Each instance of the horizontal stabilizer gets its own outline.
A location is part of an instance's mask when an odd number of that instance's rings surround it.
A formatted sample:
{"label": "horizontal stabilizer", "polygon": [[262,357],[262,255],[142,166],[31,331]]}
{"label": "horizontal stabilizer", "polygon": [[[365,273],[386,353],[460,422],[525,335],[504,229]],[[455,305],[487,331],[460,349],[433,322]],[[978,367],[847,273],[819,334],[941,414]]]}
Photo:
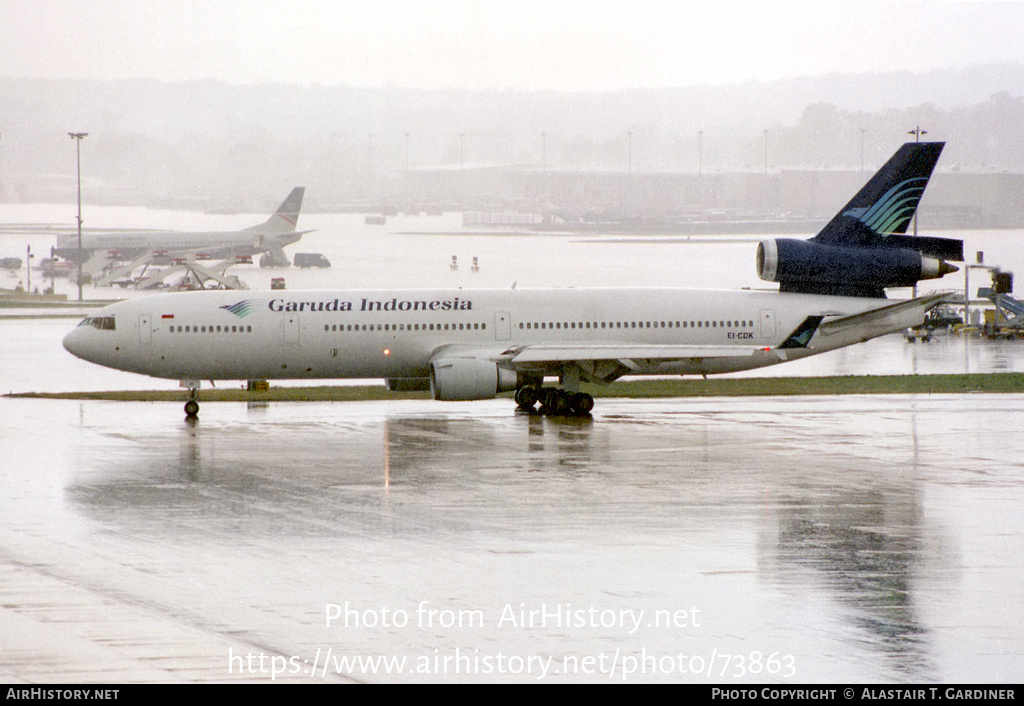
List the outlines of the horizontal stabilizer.
{"label": "horizontal stabilizer", "polygon": [[913,250],[919,252],[925,256],[945,261],[964,262],[963,240],[930,236],[914,236],[890,234],[879,243],[879,247]]}

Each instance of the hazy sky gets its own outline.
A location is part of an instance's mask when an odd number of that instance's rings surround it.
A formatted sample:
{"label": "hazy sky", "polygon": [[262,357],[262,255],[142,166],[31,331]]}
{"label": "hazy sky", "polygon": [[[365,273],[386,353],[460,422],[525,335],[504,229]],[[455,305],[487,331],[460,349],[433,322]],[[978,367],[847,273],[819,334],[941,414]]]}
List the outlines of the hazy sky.
{"label": "hazy sky", "polygon": [[379,86],[587,90],[690,85],[841,72],[915,71],[991,63],[1024,63],[1024,2],[873,1],[585,0],[238,0],[0,0],[0,76],[21,77],[154,78],[171,81],[211,78],[242,84],[269,82]]}

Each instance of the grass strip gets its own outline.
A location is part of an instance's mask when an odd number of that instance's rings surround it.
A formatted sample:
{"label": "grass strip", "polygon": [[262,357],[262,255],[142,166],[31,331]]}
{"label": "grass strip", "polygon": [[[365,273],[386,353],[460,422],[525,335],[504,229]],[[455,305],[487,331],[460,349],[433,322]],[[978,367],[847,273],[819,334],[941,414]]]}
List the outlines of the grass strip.
{"label": "grass strip", "polygon": [[[683,379],[653,379],[620,381],[607,386],[584,386],[584,390],[600,398],[721,397],[817,395],[1011,393],[1024,393],[1024,373],[992,373],[988,374],[956,374],[753,378]],[[233,401],[301,402],[306,401],[357,401],[430,398],[428,392],[390,392],[382,385],[338,386],[272,387],[263,393],[236,388],[204,388],[199,395],[202,402]],[[5,397],[22,398],[132,401],[181,401],[188,396],[187,390],[157,390],[153,391],[124,391],[29,393],[9,393]]]}

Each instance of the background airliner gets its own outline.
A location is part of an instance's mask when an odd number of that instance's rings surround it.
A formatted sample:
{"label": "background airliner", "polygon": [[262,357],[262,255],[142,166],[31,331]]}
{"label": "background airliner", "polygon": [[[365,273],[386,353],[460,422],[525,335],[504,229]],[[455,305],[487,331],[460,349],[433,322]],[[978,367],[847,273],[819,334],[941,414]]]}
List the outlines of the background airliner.
{"label": "background airliner", "polygon": [[[307,231],[295,231],[304,194],[304,187],[295,187],[273,214],[263,223],[237,231],[195,232],[161,231],[119,231],[83,234],[82,241],[83,273],[93,274],[110,264],[112,260],[133,261],[151,254],[169,255],[174,257],[217,258],[225,259],[238,256],[252,256],[269,252],[274,260],[283,264],[289,263],[282,247],[297,242]],[[78,262],[78,235],[68,235],[60,238],[54,254],[60,257]]]}
{"label": "background airliner", "polygon": [[[390,389],[428,389],[437,400],[479,400],[510,390],[520,408],[554,414],[588,414],[595,400],[579,388],[583,382],[609,383],[624,375],[706,375],[758,368],[828,351],[922,323],[926,311],[945,297],[936,295],[895,302],[885,298],[885,288],[907,286],[957,270],[945,260],[963,260],[961,240],[907,237],[905,232],[943,147],[942,143],[909,143],[901,148],[819,234],[809,240],[775,239],[760,243],[756,258],[760,277],[780,283],[780,291],[732,291],[648,288],[433,290],[388,289],[249,293],[213,291],[161,295],[120,302],[98,311],[65,336],[64,347],[80,358],[120,370],[179,380],[192,391],[185,414],[198,414],[197,393],[202,379],[386,378]],[[558,378],[560,388],[542,386],[548,378]]]}

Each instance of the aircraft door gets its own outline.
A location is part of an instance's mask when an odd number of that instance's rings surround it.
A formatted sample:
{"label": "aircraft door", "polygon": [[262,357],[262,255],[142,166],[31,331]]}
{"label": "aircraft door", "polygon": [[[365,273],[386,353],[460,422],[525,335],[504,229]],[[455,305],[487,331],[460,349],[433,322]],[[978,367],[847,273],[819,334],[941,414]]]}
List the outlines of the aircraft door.
{"label": "aircraft door", "polygon": [[148,344],[152,342],[152,334],[151,315],[147,314],[143,314],[139,316],[139,343]]}
{"label": "aircraft door", "polygon": [[510,340],[511,336],[511,324],[509,312],[495,312],[495,340],[502,341]]}
{"label": "aircraft door", "polygon": [[299,327],[299,318],[297,314],[286,314],[283,321],[284,331],[284,342],[287,344],[299,343],[300,328]]}
{"label": "aircraft door", "polygon": [[760,311],[760,337],[769,339],[772,338],[776,335],[776,330],[775,311],[764,309]]}

